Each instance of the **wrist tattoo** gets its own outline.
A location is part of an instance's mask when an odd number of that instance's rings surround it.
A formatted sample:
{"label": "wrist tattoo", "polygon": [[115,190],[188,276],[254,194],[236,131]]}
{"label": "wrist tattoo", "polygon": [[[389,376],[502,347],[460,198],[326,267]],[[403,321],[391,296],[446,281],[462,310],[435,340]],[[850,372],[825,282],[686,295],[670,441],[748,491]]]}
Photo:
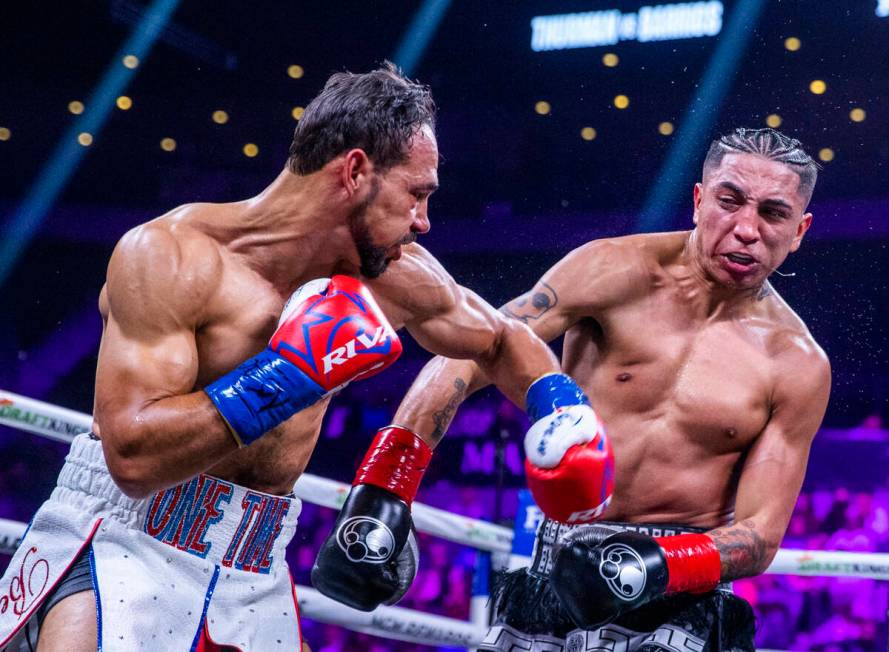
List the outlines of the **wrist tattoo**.
{"label": "wrist tattoo", "polygon": [[709,533],[719,551],[721,560],[721,581],[729,581],[758,574],[764,571],[767,559],[767,543],[755,529],[751,520],[745,520],[728,527],[715,530]]}
{"label": "wrist tattoo", "polygon": [[530,321],[538,319],[558,303],[558,296],[554,289],[546,283],[542,282],[531,292],[500,308],[503,313],[526,324]]}
{"label": "wrist tattoo", "polygon": [[436,444],[441,440],[451,422],[455,413],[465,396],[467,387],[466,382],[460,378],[456,378],[453,383],[455,391],[451,396],[446,405],[443,409],[433,413],[432,417],[435,424],[435,428],[431,436],[432,440]]}

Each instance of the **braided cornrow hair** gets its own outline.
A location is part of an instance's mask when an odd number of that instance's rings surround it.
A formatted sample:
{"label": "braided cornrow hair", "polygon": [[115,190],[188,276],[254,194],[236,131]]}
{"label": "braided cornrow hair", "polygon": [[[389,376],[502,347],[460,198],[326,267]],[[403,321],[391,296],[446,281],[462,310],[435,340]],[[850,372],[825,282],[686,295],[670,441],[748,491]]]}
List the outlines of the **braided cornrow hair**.
{"label": "braided cornrow hair", "polygon": [[790,166],[800,177],[799,193],[808,201],[811,197],[820,167],[804,150],[799,141],[771,128],[751,129],[742,127],[713,141],[705,159],[703,168],[705,173],[709,170],[719,166],[724,156],[731,153],[747,153],[757,155]]}

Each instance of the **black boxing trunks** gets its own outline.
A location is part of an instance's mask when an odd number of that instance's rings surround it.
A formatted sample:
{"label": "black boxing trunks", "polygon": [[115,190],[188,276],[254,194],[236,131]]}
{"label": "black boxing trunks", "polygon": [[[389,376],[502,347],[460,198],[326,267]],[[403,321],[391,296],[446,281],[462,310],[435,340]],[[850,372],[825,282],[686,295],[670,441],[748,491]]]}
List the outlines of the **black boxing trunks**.
{"label": "black boxing trunks", "polygon": [[[593,630],[578,629],[564,610],[550,587],[548,579],[552,564],[553,546],[573,527],[546,519],[537,530],[531,566],[500,575],[493,594],[495,621],[478,650],[486,652],[517,652],[521,650],[544,652],[744,652],[753,651],[754,619],[750,604],[732,593],[730,586],[723,584],[707,594],[677,594],[660,598],[622,616],[613,622]],[[603,530],[603,538],[612,532],[635,531],[655,537],[671,536],[704,530],[680,525],[596,522]]]}
{"label": "black boxing trunks", "polygon": [[57,604],[69,596],[85,591],[94,591],[94,586],[91,572],[88,551],[83,551],[59,583],[52,591],[38,610],[36,614],[38,626],[42,626],[43,621],[51,609]]}

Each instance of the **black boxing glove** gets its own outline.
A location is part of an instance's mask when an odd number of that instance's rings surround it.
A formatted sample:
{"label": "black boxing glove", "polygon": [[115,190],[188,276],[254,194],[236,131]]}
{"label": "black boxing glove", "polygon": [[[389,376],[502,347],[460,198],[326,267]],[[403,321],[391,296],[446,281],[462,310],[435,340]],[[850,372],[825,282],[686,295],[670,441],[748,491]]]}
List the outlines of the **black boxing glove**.
{"label": "black boxing glove", "polygon": [[371,611],[381,604],[394,605],[408,590],[416,573],[419,554],[412,528],[410,506],[431,456],[431,449],[418,437],[407,429],[391,426],[380,431],[358,470],[350,493],[330,534],[320,549],[311,573],[311,581],[314,587],[325,595],[355,609]]}
{"label": "black boxing glove", "polygon": [[720,556],[711,538],[705,534],[689,534],[656,538],[630,531],[613,534],[602,539],[602,527],[585,526],[568,533],[555,551],[550,583],[565,609],[577,626],[586,629],[594,629],[662,595],[680,592],[705,592],[715,589],[720,579]]}

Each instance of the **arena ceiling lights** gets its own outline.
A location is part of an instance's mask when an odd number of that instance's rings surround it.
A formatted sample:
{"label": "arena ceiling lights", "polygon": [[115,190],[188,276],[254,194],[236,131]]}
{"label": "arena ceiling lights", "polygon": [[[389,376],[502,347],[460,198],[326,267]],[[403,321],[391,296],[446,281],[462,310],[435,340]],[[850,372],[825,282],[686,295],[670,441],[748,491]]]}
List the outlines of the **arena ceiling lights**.
{"label": "arena ceiling lights", "polygon": [[[651,42],[715,36],[722,30],[724,6],[720,1],[703,1],[649,6],[643,6],[635,13],[623,13],[617,9],[532,17],[531,49],[535,52],[611,45],[624,41]],[[889,4],[889,0],[880,0],[881,4]]]}
{"label": "arena ceiling lights", "polygon": [[885,17],[889,16],[889,0],[877,0],[876,15],[879,17]]}

